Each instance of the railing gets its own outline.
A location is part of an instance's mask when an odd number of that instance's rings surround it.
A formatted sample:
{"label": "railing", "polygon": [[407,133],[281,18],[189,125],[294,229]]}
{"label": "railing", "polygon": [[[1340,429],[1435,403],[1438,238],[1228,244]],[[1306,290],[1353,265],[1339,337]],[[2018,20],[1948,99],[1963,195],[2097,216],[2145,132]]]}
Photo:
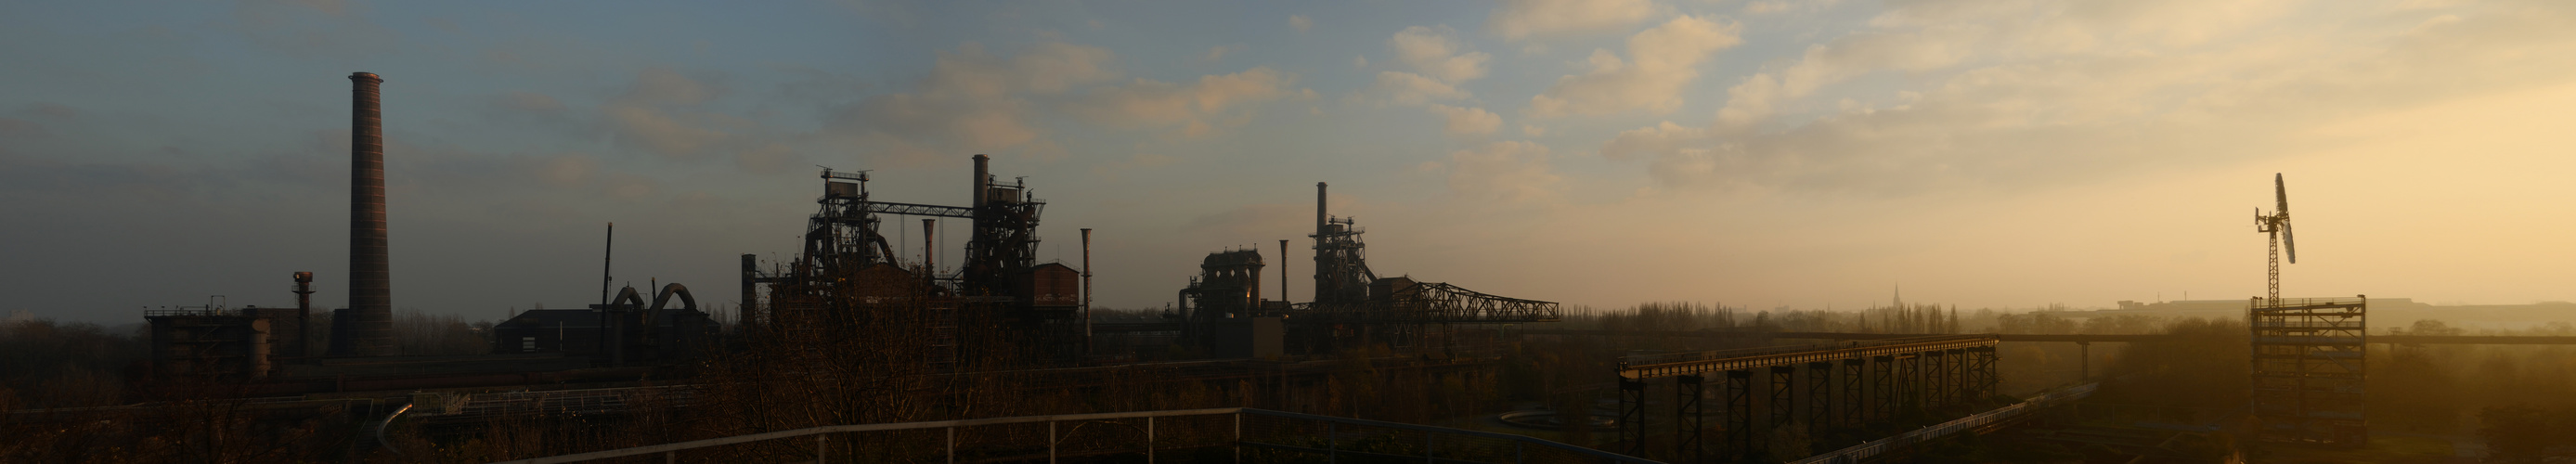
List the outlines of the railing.
{"label": "railing", "polygon": [[2062,402],[2081,399],[2093,393],[2099,384],[2095,383],[2072,387],[2032,398],[2022,402],[1970,416],[1842,449],[1797,460],[1793,464],[1857,463],[1886,454],[1891,451],[1953,434],[1972,431],[2021,416]]}
{"label": "railing", "polygon": [[[666,461],[778,461],[811,459],[818,464],[839,460],[847,462],[1035,460],[1067,458],[1140,457],[1151,463],[1161,454],[1190,461],[1268,462],[1299,459],[1418,459],[1424,462],[1648,463],[1652,461],[1517,435],[1243,408],[1206,409],[1061,415],[817,427],[513,461],[517,463],[559,463],[658,455]],[[837,434],[847,443],[836,447],[831,443]]]}
{"label": "railing", "polygon": [[1643,379],[1728,370],[1735,370],[1876,356],[1889,356],[1931,351],[1992,347],[2000,340],[1992,334],[1975,334],[1884,340],[1874,344],[1861,344],[1756,348],[1667,355],[1636,356],[1623,360],[1618,373],[1627,379]]}

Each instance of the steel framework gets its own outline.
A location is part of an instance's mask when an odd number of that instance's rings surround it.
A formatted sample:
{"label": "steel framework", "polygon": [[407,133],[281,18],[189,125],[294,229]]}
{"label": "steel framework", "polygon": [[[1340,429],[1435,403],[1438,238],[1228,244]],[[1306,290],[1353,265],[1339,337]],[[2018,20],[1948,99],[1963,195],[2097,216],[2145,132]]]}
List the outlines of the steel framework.
{"label": "steel framework", "polygon": [[1823,437],[1827,429],[1834,424],[1832,385],[1834,375],[1832,362],[1813,362],[1806,365],[1807,374],[1806,378],[1808,398],[1806,416],[1807,428],[1810,437]]}
{"label": "steel framework", "polygon": [[1727,405],[1726,432],[1728,440],[1728,455],[1732,457],[1742,457],[1752,446],[1752,414],[1751,383],[1752,373],[1748,370],[1730,370],[1726,372],[1727,382]]}
{"label": "steel framework", "polygon": [[1676,459],[1687,458],[1692,462],[1697,462],[1705,459],[1702,401],[1704,397],[1704,376],[1698,375],[1677,376],[1676,381],[1677,400],[1680,407],[1676,419]]}
{"label": "steel framework", "polygon": [[2251,410],[2262,423],[2259,433],[2265,439],[2359,446],[2366,443],[2368,432],[2364,415],[2367,297],[2282,300],[2278,299],[2254,299],[2248,313],[2251,333]]}
{"label": "steel framework", "polygon": [[1840,426],[1857,428],[1866,424],[1867,384],[1865,377],[1867,360],[1855,357],[1842,361],[1842,380],[1843,402]]}

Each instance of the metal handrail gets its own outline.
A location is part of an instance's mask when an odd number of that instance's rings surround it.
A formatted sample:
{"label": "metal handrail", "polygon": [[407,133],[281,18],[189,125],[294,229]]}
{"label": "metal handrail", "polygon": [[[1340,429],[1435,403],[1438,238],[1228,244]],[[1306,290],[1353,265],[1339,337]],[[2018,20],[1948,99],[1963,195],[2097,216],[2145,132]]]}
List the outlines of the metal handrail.
{"label": "metal handrail", "polygon": [[1893,340],[1877,344],[1819,348],[1803,346],[1752,353],[1739,353],[1743,350],[1725,350],[1686,355],[1695,359],[1644,364],[1632,364],[1624,360],[1618,368],[1619,376],[1629,379],[1640,379],[1684,375],[1725,370],[1732,370],[1846,359],[1861,357],[1901,355],[1920,352],[1993,347],[2000,341],[1994,334],[1974,334]]}
{"label": "metal handrail", "polygon": [[[1526,436],[1419,425],[1295,413],[1248,408],[1213,408],[1201,409],[1033,416],[815,427],[574,454],[506,461],[500,463],[537,464],[563,463],[678,452],[684,450],[837,433],[928,429],[1027,423],[1218,415],[1229,414],[1266,416],[1310,420],[1514,441],[1523,445],[1542,446],[1616,463],[1651,463],[1655,461],[1615,454]],[[1242,441],[1239,425],[1234,440]]]}

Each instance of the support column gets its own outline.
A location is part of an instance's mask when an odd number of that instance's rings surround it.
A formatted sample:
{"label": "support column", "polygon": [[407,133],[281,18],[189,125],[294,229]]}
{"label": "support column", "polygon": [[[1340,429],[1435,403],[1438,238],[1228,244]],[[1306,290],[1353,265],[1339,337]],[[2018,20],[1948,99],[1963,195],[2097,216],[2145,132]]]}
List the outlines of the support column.
{"label": "support column", "polygon": [[1735,457],[1751,456],[1752,452],[1752,429],[1751,370],[1731,370],[1726,373],[1727,416],[1725,425],[1728,444],[1727,455]]}
{"label": "support column", "polygon": [[[1768,369],[1770,374],[1768,393],[1768,420],[1761,431],[1766,437],[1791,423],[1794,418],[1795,396],[1792,386],[1794,379],[1795,368],[1790,366],[1773,366]],[[1767,449],[1767,445],[1756,447]]]}
{"label": "support column", "polygon": [[1971,370],[1979,381],[1976,385],[1976,401],[1982,401],[1999,395],[1999,373],[1997,369],[1999,354],[1996,347],[1979,347],[1970,350],[1975,363]]}
{"label": "support column", "polygon": [[1643,409],[1645,384],[1644,380],[1634,380],[1621,377],[1619,381],[1620,393],[1620,414],[1618,426],[1620,439],[1626,443],[1628,451],[1624,454],[1641,457],[1644,452],[1644,414]]}
{"label": "support column", "polygon": [[1834,364],[1820,361],[1807,363],[1807,404],[1806,425],[1812,442],[1821,442],[1829,426],[1834,423],[1835,416],[1833,412],[1835,402],[1832,396],[1833,370]]}
{"label": "support column", "polygon": [[1922,382],[1922,357],[1920,353],[1908,353],[1897,356],[1898,361],[1896,377],[1897,389],[1902,402],[1901,411],[1917,411],[1923,408]]}
{"label": "support column", "polygon": [[1703,383],[1705,378],[1701,375],[1694,374],[1677,377],[1677,402],[1679,406],[1676,415],[1676,450],[1673,459],[1691,462],[1704,461],[1703,428],[1704,414],[1702,404],[1704,396]]}
{"label": "support column", "polygon": [[1902,405],[1895,384],[1898,376],[1895,370],[1897,364],[1895,356],[1876,356],[1872,358],[1873,369],[1870,388],[1874,390],[1873,397],[1877,399],[1875,410],[1869,418],[1873,420],[1891,420]]}
{"label": "support column", "polygon": [[1945,351],[1948,384],[1950,390],[1945,396],[1945,400],[1951,404],[1968,404],[1969,394],[1971,384],[1966,369],[1969,359],[1969,355],[1965,350],[1954,349]]}
{"label": "support column", "polygon": [[1946,364],[1948,360],[1942,351],[1935,350],[1924,352],[1925,359],[1923,365],[1926,384],[1923,389],[1924,399],[1924,404],[1927,409],[1937,408],[1946,404],[1948,399],[1947,372]]}
{"label": "support column", "polygon": [[1844,427],[1856,430],[1866,423],[1867,390],[1865,376],[1866,360],[1857,357],[1842,361],[1842,416],[1839,424]]}

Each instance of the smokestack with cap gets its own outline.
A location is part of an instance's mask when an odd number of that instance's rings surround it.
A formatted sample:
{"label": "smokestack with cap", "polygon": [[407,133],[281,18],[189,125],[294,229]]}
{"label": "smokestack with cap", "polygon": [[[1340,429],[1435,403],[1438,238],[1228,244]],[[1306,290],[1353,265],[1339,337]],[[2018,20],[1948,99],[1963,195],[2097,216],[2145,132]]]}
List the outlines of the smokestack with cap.
{"label": "smokestack with cap", "polygon": [[379,85],[384,81],[374,73],[356,72],[347,77],[353,82],[351,218],[350,225],[350,296],[348,313],[354,320],[334,322],[349,325],[342,333],[352,337],[341,356],[391,356],[395,351],[390,339],[391,314],[386,199],[384,185],[383,147]]}

